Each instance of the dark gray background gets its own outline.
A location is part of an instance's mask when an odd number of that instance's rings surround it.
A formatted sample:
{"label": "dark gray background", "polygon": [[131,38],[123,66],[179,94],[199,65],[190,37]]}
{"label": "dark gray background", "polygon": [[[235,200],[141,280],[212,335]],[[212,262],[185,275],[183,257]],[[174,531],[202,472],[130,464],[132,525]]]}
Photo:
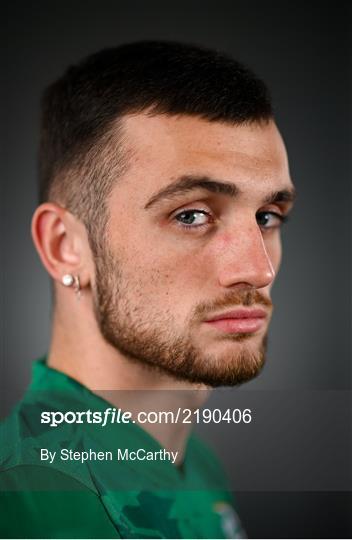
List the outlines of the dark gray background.
{"label": "dark gray background", "polygon": [[[284,233],[284,260],[273,294],[276,310],[272,325],[268,363],[260,377],[247,385],[245,389],[295,391],[299,400],[299,391],[351,390],[350,295],[350,239],[349,116],[350,71],[349,11],[343,2],[317,2],[189,1],[66,1],[8,2],[3,20],[5,43],[2,66],[4,97],[4,159],[2,279],[3,290],[1,392],[1,415],[6,414],[23,393],[30,378],[31,361],[46,352],[50,333],[50,294],[49,281],[32,246],[30,238],[30,219],[36,204],[36,150],[38,135],[39,99],[44,87],[61,73],[67,65],[101,48],[139,39],[172,39],[195,42],[227,51],[250,66],[266,81],[272,92],[277,120],[288,147],[292,176],[299,193],[296,210]],[[240,513],[250,537],[342,537],[352,535],[348,522],[349,494],[340,492],[241,492],[237,494]],[[213,444],[221,454],[229,439],[229,430],[220,436],[214,431]],[[349,427],[348,423],[339,444],[348,445]]]}

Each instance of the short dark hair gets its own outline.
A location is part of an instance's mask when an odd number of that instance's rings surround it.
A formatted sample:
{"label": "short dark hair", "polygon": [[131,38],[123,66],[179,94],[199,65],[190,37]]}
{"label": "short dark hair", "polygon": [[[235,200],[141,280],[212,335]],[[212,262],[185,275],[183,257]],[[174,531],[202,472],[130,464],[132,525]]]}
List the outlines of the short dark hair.
{"label": "short dark hair", "polygon": [[83,221],[87,228],[92,247],[96,247],[95,238],[97,229],[101,230],[106,212],[105,202],[115,180],[125,163],[122,150],[123,142],[119,137],[119,121],[124,115],[148,110],[148,114],[193,115],[207,120],[240,124],[256,122],[267,122],[273,115],[269,93],[264,83],[244,66],[225,54],[192,45],[173,42],[141,41],[103,50],[68,68],[62,77],[48,87],[43,96],[39,157],[40,201],[55,201],[62,204]]}

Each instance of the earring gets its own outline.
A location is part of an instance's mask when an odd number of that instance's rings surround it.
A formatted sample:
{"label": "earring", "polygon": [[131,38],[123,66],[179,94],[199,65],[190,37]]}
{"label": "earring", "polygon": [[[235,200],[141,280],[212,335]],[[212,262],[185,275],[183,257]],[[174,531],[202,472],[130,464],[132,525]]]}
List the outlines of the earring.
{"label": "earring", "polygon": [[65,274],[62,278],[62,284],[67,287],[72,287],[70,286],[74,285],[74,290],[76,294],[78,300],[80,300],[81,296],[81,292],[79,276],[74,276],[71,274]]}
{"label": "earring", "polygon": [[81,297],[81,290],[79,276],[74,276],[74,290],[76,294],[77,300],[79,301]]}
{"label": "earring", "polygon": [[62,278],[62,284],[67,287],[68,287],[72,286],[74,282],[74,278],[72,274],[65,274]]}

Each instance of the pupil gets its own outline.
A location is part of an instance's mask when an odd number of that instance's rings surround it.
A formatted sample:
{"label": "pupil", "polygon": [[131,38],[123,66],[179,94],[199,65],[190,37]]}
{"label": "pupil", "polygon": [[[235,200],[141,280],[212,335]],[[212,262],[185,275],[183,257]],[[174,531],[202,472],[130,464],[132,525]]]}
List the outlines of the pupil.
{"label": "pupil", "polygon": [[259,215],[259,223],[262,225],[266,225],[268,222],[269,217],[268,213],[263,213]]}
{"label": "pupil", "polygon": [[185,212],[181,214],[181,219],[187,224],[192,224],[194,220],[194,212]]}

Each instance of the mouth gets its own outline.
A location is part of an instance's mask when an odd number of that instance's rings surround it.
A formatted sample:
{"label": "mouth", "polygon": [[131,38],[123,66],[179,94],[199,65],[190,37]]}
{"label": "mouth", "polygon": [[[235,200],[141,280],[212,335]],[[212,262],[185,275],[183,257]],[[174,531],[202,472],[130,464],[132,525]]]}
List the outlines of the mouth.
{"label": "mouth", "polygon": [[204,321],[207,324],[215,329],[226,333],[230,333],[234,334],[239,333],[253,334],[261,329],[265,324],[268,315],[266,311],[260,308],[250,309],[241,308],[239,309],[233,310],[216,315]]}

